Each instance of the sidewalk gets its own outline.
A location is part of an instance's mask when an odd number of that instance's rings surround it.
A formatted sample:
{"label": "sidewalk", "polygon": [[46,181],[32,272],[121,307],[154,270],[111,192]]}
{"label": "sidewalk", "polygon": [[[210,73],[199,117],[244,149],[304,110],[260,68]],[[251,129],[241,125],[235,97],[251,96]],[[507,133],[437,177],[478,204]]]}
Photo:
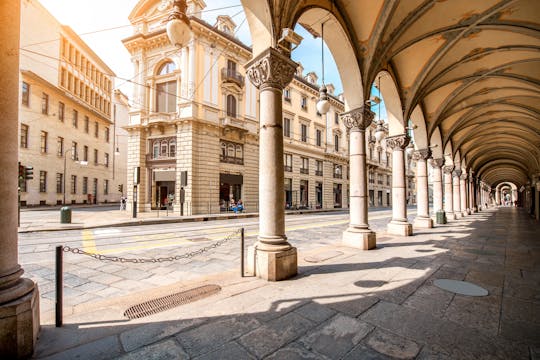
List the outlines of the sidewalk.
{"label": "sidewalk", "polygon": [[[540,225],[519,209],[503,208],[484,211],[436,228],[419,232],[408,238],[379,233],[377,250],[361,251],[340,245],[340,235],[333,228],[321,229],[319,237],[333,240],[333,244],[299,254],[299,275],[292,280],[270,283],[253,277],[240,278],[237,273],[229,272],[99,302],[83,304],[64,320],[64,328],[55,328],[53,324],[43,324],[35,357],[42,359],[294,359],[534,359],[540,357],[540,294],[538,288],[540,277],[540,245],[537,240]],[[131,305],[206,284],[220,285],[220,293],[169,310],[135,320],[127,320],[122,313]],[[488,290],[489,296],[475,297],[456,294],[436,287],[433,283],[436,279],[466,280]]]}

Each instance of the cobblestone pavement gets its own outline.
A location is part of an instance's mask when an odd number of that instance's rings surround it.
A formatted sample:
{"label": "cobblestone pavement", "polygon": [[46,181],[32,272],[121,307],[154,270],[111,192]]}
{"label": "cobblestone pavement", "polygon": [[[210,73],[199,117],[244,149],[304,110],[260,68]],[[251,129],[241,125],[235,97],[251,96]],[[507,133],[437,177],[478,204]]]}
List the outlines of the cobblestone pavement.
{"label": "cobblestone pavement", "polygon": [[[433,229],[418,231],[411,238],[385,234],[382,223],[373,222],[377,231],[378,245],[375,251],[362,251],[340,245],[340,236],[347,223],[329,218],[324,226],[312,227],[295,223],[296,229],[286,232],[299,248],[299,275],[291,280],[271,283],[252,277],[240,278],[238,269],[225,271],[213,262],[190,259],[189,272],[180,265],[163,267],[156,263],[141,264],[126,271],[124,264],[106,263],[82,255],[66,254],[80,259],[71,263],[66,270],[70,275],[65,277],[66,291],[82,291],[76,304],[66,305],[65,327],[55,328],[50,319],[42,319],[42,329],[35,357],[51,359],[350,359],[522,359],[537,358],[540,353],[540,277],[539,224],[518,209],[503,208],[484,211]],[[216,295],[140,319],[129,320],[122,315],[130,305],[205,284],[217,284],[223,289]],[[442,278],[468,281],[489,290],[488,297],[472,297],[451,293],[433,285],[433,280]],[[220,262],[238,261],[226,248],[233,245],[228,243],[207,254]],[[26,271],[46,279],[51,277],[51,271],[24,265]],[[40,285],[42,298],[53,289]],[[96,248],[109,249],[96,240]],[[253,229],[247,224],[248,239]],[[80,296],[88,296],[87,301],[81,301]],[[205,237],[224,235],[218,232]]]}

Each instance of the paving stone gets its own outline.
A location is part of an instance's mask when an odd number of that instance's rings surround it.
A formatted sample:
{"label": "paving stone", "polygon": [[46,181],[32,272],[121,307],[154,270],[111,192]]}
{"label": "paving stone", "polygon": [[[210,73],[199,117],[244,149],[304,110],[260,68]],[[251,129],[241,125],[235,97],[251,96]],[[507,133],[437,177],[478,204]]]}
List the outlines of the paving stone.
{"label": "paving stone", "polygon": [[206,320],[198,318],[200,319],[191,319],[172,321],[164,323],[159,322],[146,324],[123,332],[120,335],[120,341],[124,350],[128,352],[132,351],[138,348],[161,340],[185,330],[201,324]]}
{"label": "paving stone", "polygon": [[212,352],[203,355],[199,357],[193,358],[196,360],[213,360],[217,359],[222,360],[244,360],[257,359],[252,355],[250,354],[236,342],[232,341],[219,348]]}
{"label": "paving stone", "polygon": [[79,346],[69,349],[65,351],[42,358],[44,360],[71,360],[75,359],[80,360],[100,360],[117,358],[122,352],[117,336],[110,336]]}
{"label": "paving stone", "polygon": [[351,300],[345,300],[329,302],[326,305],[335,310],[342,313],[349,315],[353,317],[357,317],[375,304],[379,301],[379,298],[374,296],[366,296],[360,297],[360,296],[355,299]]}
{"label": "paving stone", "polygon": [[442,319],[447,308],[454,296],[454,294],[443,290],[429,283],[421,286],[421,287],[409,297],[407,299],[403,304],[404,305],[415,309],[421,311],[429,313]]}
{"label": "paving stone", "polygon": [[502,304],[502,312],[501,316],[503,321],[507,320],[525,322],[530,322],[540,324],[540,303],[536,302],[528,301],[508,296],[504,296]]}
{"label": "paving stone", "polygon": [[133,352],[127,354],[120,357],[119,360],[166,360],[189,359],[189,357],[178,344],[177,342],[171,339],[165,341],[151,345]]}
{"label": "paving stone", "polygon": [[310,302],[294,310],[294,312],[316,323],[320,323],[326,320],[335,314],[335,311],[326,306],[324,306],[315,302]]}
{"label": "paving stone", "polygon": [[348,352],[362,340],[369,332],[373,330],[373,326],[354,318],[339,314],[337,315],[302,337],[299,341],[306,349],[315,351],[329,357],[340,358]]}
{"label": "paving stone", "polygon": [[300,344],[296,342],[291,344],[280,349],[271,355],[265,358],[267,360],[280,360],[284,359],[291,360],[322,360],[331,359],[321,354],[317,354],[306,349]]}
{"label": "paving stone", "polygon": [[500,317],[500,305],[496,306],[489,305],[475,297],[462,296],[456,295],[446,310],[445,317],[461,325],[478,329],[486,332],[491,335],[495,336],[498,334],[498,330]]}
{"label": "paving stone", "polygon": [[312,322],[294,313],[289,313],[263,325],[241,337],[238,342],[257,357],[261,358],[275,352],[284,345],[294,340],[303,334],[309,329],[315,325]]}
{"label": "paving stone", "polygon": [[540,344],[540,323],[535,323],[519,321],[506,320],[502,319],[500,326],[500,335],[506,339],[518,341],[523,342],[532,343],[538,345]]}
{"label": "paving stone", "polygon": [[100,273],[100,274],[89,278],[90,281],[94,282],[108,285],[112,283],[116,282],[123,279],[121,277],[110,274],[104,273]]}
{"label": "paving stone", "polygon": [[89,280],[85,278],[82,278],[76,275],[69,274],[65,274],[63,280],[64,285],[72,287],[76,287],[80,286],[89,282]]}
{"label": "paving stone", "polygon": [[251,331],[257,328],[261,325],[255,318],[248,316],[232,316],[227,318],[214,320],[208,323],[187,331],[181,332],[175,336],[186,351],[192,356],[198,356],[214,350],[214,349]]}
{"label": "paving stone", "polygon": [[394,334],[392,334],[380,329],[375,329],[368,338],[366,342],[369,346],[378,352],[399,359],[414,359],[420,350],[421,347],[415,342]]}
{"label": "paving stone", "polygon": [[135,281],[144,279],[149,277],[151,274],[142,270],[136,269],[125,269],[115,272],[115,275],[122,278],[130,280],[135,280]]}
{"label": "paving stone", "polygon": [[345,360],[390,360],[395,359],[389,357],[374,350],[368,347],[361,343],[343,357],[342,359]]}

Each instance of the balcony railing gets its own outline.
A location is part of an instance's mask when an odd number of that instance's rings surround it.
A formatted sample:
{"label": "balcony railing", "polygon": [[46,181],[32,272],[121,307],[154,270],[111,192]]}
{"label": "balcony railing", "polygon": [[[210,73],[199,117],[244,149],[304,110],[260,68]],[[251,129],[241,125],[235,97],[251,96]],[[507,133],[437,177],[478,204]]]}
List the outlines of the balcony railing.
{"label": "balcony railing", "polygon": [[220,155],[220,162],[229,163],[233,164],[242,165],[244,164],[243,159],[243,158],[230,157],[228,156]]}
{"label": "balcony railing", "polygon": [[230,69],[226,68],[222,68],[221,71],[222,81],[227,82],[231,82],[235,83],[241,87],[245,86],[244,85],[244,77],[240,73],[235,70]]}
{"label": "balcony railing", "polygon": [[146,154],[146,161],[171,161],[176,159],[176,154],[175,154],[171,156],[167,156],[161,155],[155,156],[154,157],[152,153],[148,154]]}
{"label": "balcony railing", "polygon": [[303,174],[309,174],[309,169],[305,168],[300,168],[300,173]]}
{"label": "balcony railing", "polygon": [[315,173],[316,176],[323,176],[323,171],[321,170],[316,170]]}
{"label": "balcony railing", "polygon": [[291,172],[292,172],[292,166],[289,166],[285,165],[284,167],[284,171]]}
{"label": "balcony railing", "polygon": [[338,179],[342,179],[342,174],[334,173],[333,176],[333,178]]}

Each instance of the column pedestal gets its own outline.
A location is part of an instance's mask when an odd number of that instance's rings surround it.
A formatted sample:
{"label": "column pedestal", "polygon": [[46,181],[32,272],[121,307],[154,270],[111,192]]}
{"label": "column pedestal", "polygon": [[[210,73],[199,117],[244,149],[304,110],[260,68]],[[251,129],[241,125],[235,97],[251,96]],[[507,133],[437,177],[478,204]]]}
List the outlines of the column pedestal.
{"label": "column pedestal", "polygon": [[352,247],[358,248],[364,250],[370,250],[376,248],[376,233],[368,229],[357,229],[353,227],[349,227],[343,234],[342,240],[345,245]]}
{"label": "column pedestal", "polygon": [[426,218],[417,216],[414,221],[412,225],[416,228],[433,228],[433,222],[432,218],[428,217]]}
{"label": "column pedestal", "polygon": [[387,232],[390,234],[398,235],[403,236],[409,236],[413,234],[413,229],[412,224],[409,223],[405,221],[401,222],[399,221],[393,220],[388,223],[387,228]]}
{"label": "column pedestal", "polygon": [[294,247],[284,251],[264,251],[255,247],[257,246],[250,246],[248,249],[247,271],[252,274],[267,281],[278,281],[290,278],[297,274],[297,249]]}

